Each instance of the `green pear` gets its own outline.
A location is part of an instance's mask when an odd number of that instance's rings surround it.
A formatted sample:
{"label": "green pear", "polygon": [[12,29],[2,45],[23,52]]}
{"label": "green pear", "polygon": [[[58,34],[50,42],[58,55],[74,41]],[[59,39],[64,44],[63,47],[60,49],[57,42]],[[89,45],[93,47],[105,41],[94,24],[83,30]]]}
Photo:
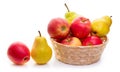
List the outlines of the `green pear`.
{"label": "green pear", "polygon": [[105,21],[100,19],[97,19],[93,21],[91,27],[92,25],[92,32],[101,37],[104,36],[105,36],[109,33],[110,29],[110,28],[106,23]]}
{"label": "green pear", "polygon": [[73,20],[79,16],[80,15],[75,12],[71,11],[70,11],[66,3],[65,4],[66,9],[67,7],[68,12],[65,13],[65,19],[69,22],[67,23],[71,24]]}
{"label": "green pear", "polygon": [[40,36],[36,36],[32,47],[31,54],[32,59],[38,64],[45,64],[51,59],[52,55],[52,50],[48,44],[46,38],[42,36],[41,35],[40,31],[38,31]]}
{"label": "green pear", "polygon": [[104,20],[105,20],[106,24],[110,27],[112,23],[112,19],[110,18],[113,16],[108,16],[106,15],[101,18]]}
{"label": "green pear", "polygon": [[78,16],[79,15],[74,12],[68,12],[66,13],[65,14],[65,18],[68,22],[70,25],[74,19],[78,17]]}

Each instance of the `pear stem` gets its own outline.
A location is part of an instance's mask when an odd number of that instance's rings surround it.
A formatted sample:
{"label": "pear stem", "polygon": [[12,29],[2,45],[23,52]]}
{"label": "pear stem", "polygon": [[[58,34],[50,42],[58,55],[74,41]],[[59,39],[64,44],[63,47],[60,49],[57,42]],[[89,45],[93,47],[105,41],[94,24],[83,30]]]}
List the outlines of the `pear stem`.
{"label": "pear stem", "polygon": [[41,37],[41,33],[42,32],[38,31],[40,37]]}
{"label": "pear stem", "polygon": [[109,17],[112,18],[112,16]]}
{"label": "pear stem", "polygon": [[66,3],[64,4],[67,9],[68,12],[70,12],[70,11]]}

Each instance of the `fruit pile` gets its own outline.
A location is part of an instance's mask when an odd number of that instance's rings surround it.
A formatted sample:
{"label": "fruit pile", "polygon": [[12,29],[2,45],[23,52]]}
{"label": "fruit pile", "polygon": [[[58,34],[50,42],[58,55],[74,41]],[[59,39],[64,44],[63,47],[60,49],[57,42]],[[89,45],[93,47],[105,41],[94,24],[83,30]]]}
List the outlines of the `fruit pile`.
{"label": "fruit pile", "polygon": [[[74,12],[71,12],[67,6],[65,3],[65,5],[68,11],[69,12],[65,13],[65,18],[54,18],[49,22],[48,27],[48,32],[49,36],[57,42],[58,42],[64,45],[75,46],[85,46],[98,45],[104,43],[104,41],[106,38],[108,33],[109,33],[112,22],[111,16],[104,16],[100,18],[96,19],[92,21],[88,18],[80,15]],[[30,55],[34,61],[38,64],[45,64],[51,59],[52,55],[52,50],[48,44],[46,38],[42,36],[41,35],[40,31],[37,32],[39,32],[39,36],[36,36],[32,46],[31,52],[29,49],[26,45],[20,42],[15,42],[10,45],[7,52],[8,57],[13,63],[18,65],[22,65],[26,63],[30,60]],[[93,56],[90,57],[86,57],[91,59],[91,61],[99,60],[97,59],[92,60],[93,58]],[[89,55],[91,54],[84,54],[84,56]],[[85,60],[89,60],[87,59],[85,58]],[[70,52],[66,52],[68,53]],[[65,55],[67,55],[66,53]],[[71,54],[67,54],[69,55]],[[80,55],[82,55],[81,53]]]}
{"label": "fruit pile", "polygon": [[107,15],[100,18],[96,19],[92,21],[90,21],[90,19],[83,16],[79,16],[77,13],[69,11],[69,10],[66,4],[64,5],[67,7],[68,11],[69,12],[65,13],[65,19],[63,18],[54,18],[49,22],[48,27],[48,33],[50,36],[52,38],[58,42],[66,45],[75,46],[82,46],[80,45],[84,46],[93,45],[98,45],[103,43],[103,40],[102,39],[106,37],[110,30],[110,25],[111,27],[112,21],[111,16],[107,16]]}

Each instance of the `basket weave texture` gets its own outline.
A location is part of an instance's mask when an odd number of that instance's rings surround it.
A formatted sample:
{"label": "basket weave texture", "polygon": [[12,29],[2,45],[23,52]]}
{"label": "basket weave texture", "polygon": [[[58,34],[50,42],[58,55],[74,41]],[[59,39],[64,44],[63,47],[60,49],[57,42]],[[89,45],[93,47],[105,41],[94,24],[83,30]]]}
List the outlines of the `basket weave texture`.
{"label": "basket weave texture", "polygon": [[99,61],[100,58],[102,54],[104,49],[106,46],[108,41],[106,40],[103,44],[92,46],[80,46],[74,47],[66,45],[64,45],[55,41],[54,39],[51,39],[52,44],[54,49],[56,58],[60,61],[64,63],[75,65],[88,65],[93,63],[97,63],[95,62]]}

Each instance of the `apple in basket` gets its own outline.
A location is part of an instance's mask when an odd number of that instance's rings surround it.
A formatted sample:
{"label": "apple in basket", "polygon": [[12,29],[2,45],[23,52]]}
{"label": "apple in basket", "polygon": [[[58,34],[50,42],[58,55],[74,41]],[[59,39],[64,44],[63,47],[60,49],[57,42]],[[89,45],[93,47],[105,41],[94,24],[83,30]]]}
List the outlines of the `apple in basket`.
{"label": "apple in basket", "polygon": [[64,39],[61,41],[62,44],[72,46],[81,46],[82,44],[82,43],[79,38],[75,37],[68,37]]}
{"label": "apple in basket", "polygon": [[91,22],[88,18],[81,16],[77,18],[72,22],[72,23],[70,28],[72,33],[73,33],[73,35],[79,38],[84,38],[88,36],[91,31]]}
{"label": "apple in basket", "polygon": [[53,18],[48,24],[48,29],[47,27],[48,34],[49,34],[51,38],[58,39],[62,39],[66,38],[70,31],[70,27],[68,23],[65,19],[61,18]]}
{"label": "apple in basket", "polygon": [[90,36],[86,38],[85,38],[82,43],[83,43],[83,47],[84,46],[97,45],[104,43],[103,42],[101,38],[97,36]]}

